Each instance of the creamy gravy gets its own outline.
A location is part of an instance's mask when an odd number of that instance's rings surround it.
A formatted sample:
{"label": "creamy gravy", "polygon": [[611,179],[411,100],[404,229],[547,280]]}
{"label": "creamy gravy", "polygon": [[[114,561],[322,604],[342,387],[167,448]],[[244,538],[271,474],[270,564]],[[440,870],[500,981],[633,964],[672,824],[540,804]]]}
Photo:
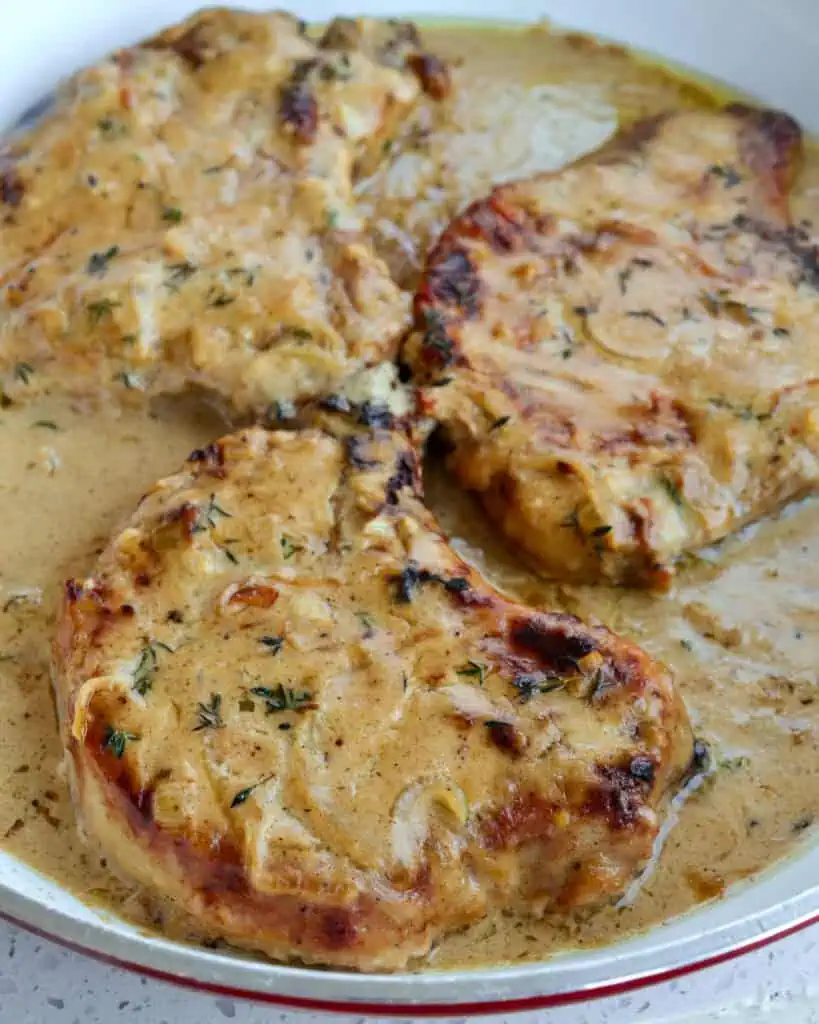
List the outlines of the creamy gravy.
{"label": "creamy gravy", "polygon": [[[793,780],[816,777],[819,770],[817,668],[819,661],[819,505],[808,501],[693,560],[667,596],[547,584],[522,569],[511,553],[500,548],[478,510],[431,464],[428,473],[429,500],[462,552],[506,592],[538,604],[597,618],[642,644],[674,669],[699,734],[712,748],[712,771],[680,802],[679,819],[634,900],[627,906],[538,922],[498,916],[442,942],[428,960],[436,968],[539,958],[556,949],[601,943],[687,910],[787,853],[805,836],[819,810],[819,791]],[[195,402],[173,401],[121,410],[47,397],[34,404],[0,410],[0,490],[4,527],[0,545],[0,693],[5,715],[0,737],[0,846],[80,894],[147,924],[138,896],[113,878],[97,856],[80,842],[63,778],[49,682],[49,639],[61,580],[87,571],[105,539],[153,480],[175,469],[189,451],[225,431],[225,421]],[[397,275],[411,284],[425,246],[451,214],[495,181],[555,167],[603,141],[618,122],[672,106],[712,103],[708,93],[657,68],[639,64],[619,50],[546,33],[440,27],[427,30],[431,48],[459,62],[456,98],[444,112],[428,112],[398,147],[388,167],[361,185],[360,200]],[[795,216],[815,220],[819,209],[819,157],[811,158],[795,197]]]}

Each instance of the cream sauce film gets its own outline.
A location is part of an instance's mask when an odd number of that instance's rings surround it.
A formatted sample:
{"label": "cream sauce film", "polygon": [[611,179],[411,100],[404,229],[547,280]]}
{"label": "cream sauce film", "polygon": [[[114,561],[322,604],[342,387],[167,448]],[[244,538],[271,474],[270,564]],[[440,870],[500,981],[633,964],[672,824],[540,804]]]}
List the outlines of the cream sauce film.
{"label": "cream sauce film", "polygon": [[[525,571],[511,553],[499,547],[479,510],[450,484],[433,460],[426,470],[429,501],[460,551],[502,589],[529,602],[598,619],[637,642],[673,668],[699,735],[712,749],[710,769],[676,800],[671,813],[677,821],[639,887],[617,907],[539,921],[497,916],[443,941],[427,958],[432,968],[539,959],[558,948],[598,944],[645,927],[711,898],[789,852],[809,831],[819,808],[817,788],[793,783],[819,773],[816,689],[819,658],[819,510],[814,500],[804,502],[689,561],[668,595],[550,584]],[[61,759],[49,681],[49,642],[61,582],[86,572],[108,536],[155,479],[176,469],[187,453],[225,431],[225,420],[195,398],[115,407],[107,402],[44,396],[29,404],[12,404],[0,411],[0,480],[4,528],[0,548],[0,692],[5,715],[0,737],[0,846],[85,897],[149,925],[138,894],[111,876],[98,856],[78,838]],[[714,98],[701,87],[605,45],[544,30],[487,29],[453,25],[426,28],[429,47],[455,63],[453,97],[438,108],[426,106],[410,132],[396,142],[387,164],[358,185],[358,202],[393,272],[405,287],[413,285],[425,251],[450,216],[497,181],[557,167],[601,143],[620,122],[678,106],[710,105]],[[796,187],[794,219],[819,218],[819,153],[813,152]]]}

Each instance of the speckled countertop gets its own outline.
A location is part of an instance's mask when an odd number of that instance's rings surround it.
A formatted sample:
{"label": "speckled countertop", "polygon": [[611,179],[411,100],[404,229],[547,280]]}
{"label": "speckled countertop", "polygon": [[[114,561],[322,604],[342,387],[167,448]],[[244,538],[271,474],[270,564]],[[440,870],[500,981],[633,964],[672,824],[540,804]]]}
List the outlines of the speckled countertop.
{"label": "speckled countertop", "polygon": [[[311,1024],[362,1021],[358,1018],[280,1012],[275,1008],[194,993],[91,961],[0,921],[0,1024],[213,1024]],[[558,1010],[521,1014],[511,1018],[481,1018],[491,1023],[509,1019],[518,1024],[625,1024],[639,1021],[654,1024],[723,1022],[731,1024],[819,1024],[819,927],[815,927],[740,959],[628,996]]]}

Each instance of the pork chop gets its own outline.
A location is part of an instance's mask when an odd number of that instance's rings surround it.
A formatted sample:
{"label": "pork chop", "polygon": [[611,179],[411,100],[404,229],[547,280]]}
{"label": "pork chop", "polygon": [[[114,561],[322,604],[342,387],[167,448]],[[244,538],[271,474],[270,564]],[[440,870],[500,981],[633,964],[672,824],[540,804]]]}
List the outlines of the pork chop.
{"label": "pork chop", "polygon": [[[107,548],[89,578],[68,581],[53,654],[62,732],[81,820],[111,863],[155,898],[187,912],[193,932],[284,958],[363,969],[395,969],[426,953],[435,939],[503,907],[532,915],[614,899],[647,862],[657,835],[664,802],[693,763],[692,735],[682,702],[667,671],[623,638],[565,615],[525,607],[501,596],[454,554],[421,501],[416,452],[382,409],[380,425],[342,424],[329,412],[323,427],[283,433],[249,428],[194,452],[181,472],[157,483]],[[379,419],[362,408],[357,419]]]}
{"label": "pork chop", "polygon": [[819,251],[803,226],[790,223],[787,194],[801,155],[800,128],[785,114],[734,105],[723,110],[672,113],[634,125],[597,152],[561,171],[498,187],[455,220],[432,251],[415,305],[415,329],[403,356],[421,387],[420,409],[440,425],[451,447],[450,464],[461,483],[475,492],[506,535],[547,575],[573,580],[665,586],[679,558],[817,488],[819,475]]}
{"label": "pork chop", "polygon": [[424,88],[445,94],[446,68],[423,50],[418,32],[410,23],[338,22],[315,43],[292,15],[205,10],[143,44],[114,54],[64,85],[53,108],[38,125],[6,140],[0,152],[0,373],[7,398],[23,398],[42,388],[109,389],[115,393],[173,391],[192,383],[214,390],[240,410],[258,412],[275,402],[298,401],[331,391],[350,373],[392,357],[408,319],[408,301],[372,248],[355,213],[351,186],[359,164],[377,160]]}

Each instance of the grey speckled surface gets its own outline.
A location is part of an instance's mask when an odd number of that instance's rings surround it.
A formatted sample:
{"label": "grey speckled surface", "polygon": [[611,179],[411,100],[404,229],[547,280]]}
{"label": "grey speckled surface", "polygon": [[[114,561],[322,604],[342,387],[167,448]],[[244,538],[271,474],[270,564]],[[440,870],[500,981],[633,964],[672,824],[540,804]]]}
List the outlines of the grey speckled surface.
{"label": "grey speckled surface", "polygon": [[[201,995],[99,964],[0,921],[0,1024],[225,1024],[319,1024],[323,1021],[350,1024],[360,1018],[285,1013],[276,1009],[208,995]],[[702,1024],[718,1020],[730,1024],[819,1024],[819,926],[732,962],[625,997],[555,1011],[523,1014],[510,1018],[517,1024],[630,1024],[634,1022]],[[506,1018],[481,1018],[496,1024]]]}

